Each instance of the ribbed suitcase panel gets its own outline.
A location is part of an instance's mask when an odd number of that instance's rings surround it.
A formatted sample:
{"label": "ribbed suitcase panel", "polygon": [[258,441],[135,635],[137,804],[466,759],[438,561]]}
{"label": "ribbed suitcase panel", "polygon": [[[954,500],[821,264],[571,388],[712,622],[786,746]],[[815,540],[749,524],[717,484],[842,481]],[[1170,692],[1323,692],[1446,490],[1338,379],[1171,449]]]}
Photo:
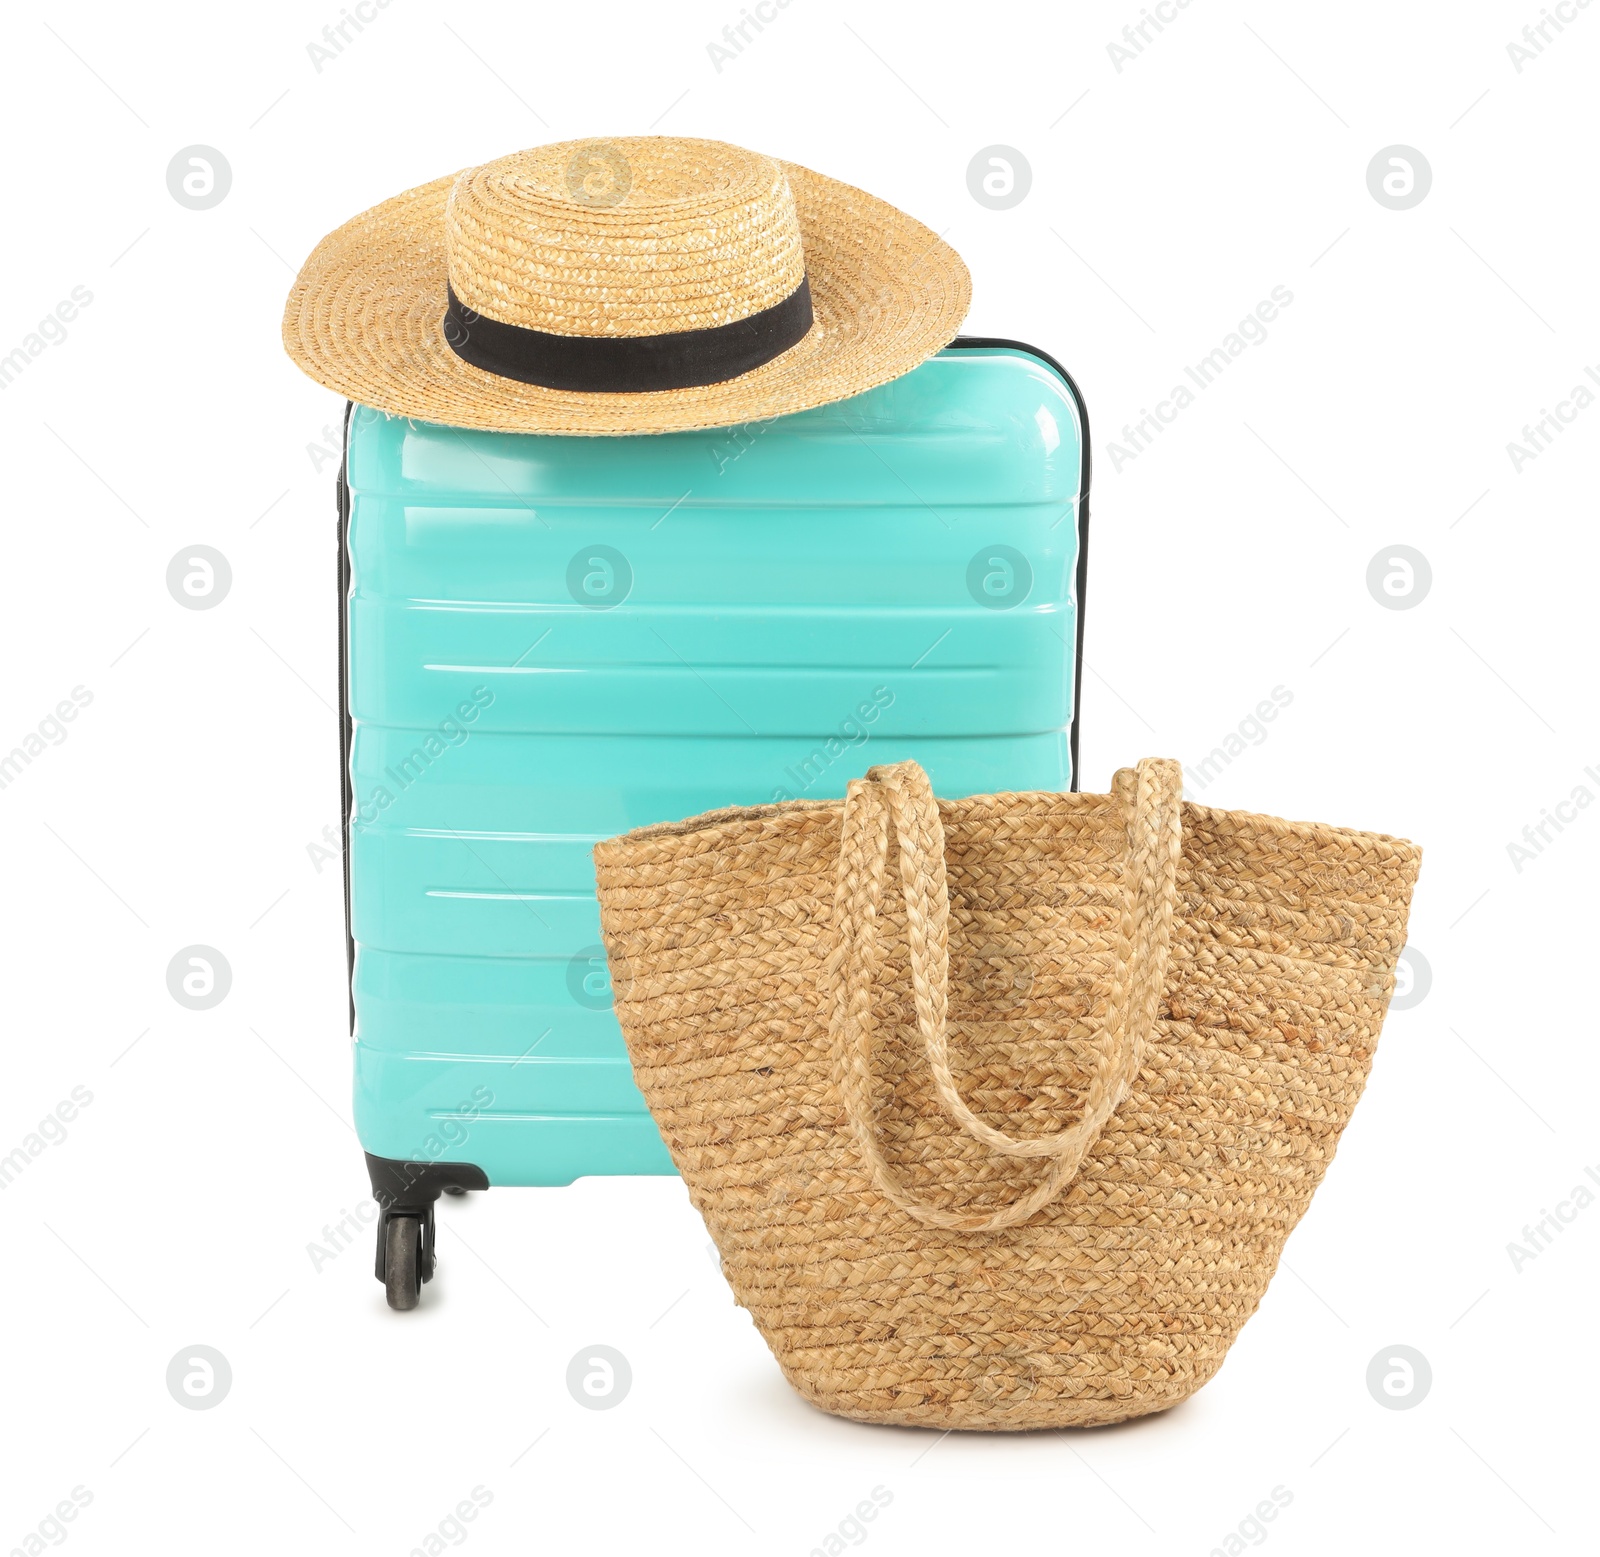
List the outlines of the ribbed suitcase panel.
{"label": "ribbed suitcase panel", "polygon": [[844,404],[733,431],[610,440],[492,436],[356,413],[349,447],[352,932],[356,943],[356,1114],[363,1147],[380,1156],[475,1162],[494,1183],[564,1183],[584,1173],[672,1171],[629,1070],[609,1001],[589,850],[600,837],[722,805],[837,796],[868,764],[916,756],[943,795],[1070,786],[1081,441],[1075,403],[1060,375],[1023,351],[950,350],[899,381]]}

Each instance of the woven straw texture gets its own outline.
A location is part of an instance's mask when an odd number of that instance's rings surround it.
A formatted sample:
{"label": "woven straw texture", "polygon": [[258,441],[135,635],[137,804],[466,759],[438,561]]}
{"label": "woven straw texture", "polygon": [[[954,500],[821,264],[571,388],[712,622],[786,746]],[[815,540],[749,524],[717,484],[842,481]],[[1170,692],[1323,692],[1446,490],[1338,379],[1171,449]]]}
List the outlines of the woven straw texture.
{"label": "woven straw texture", "polygon": [[[416,187],[359,215],[324,238],[303,265],[287,301],[281,333],[289,357],[319,384],[382,411],[468,428],[583,435],[665,432],[731,425],[807,409],[861,393],[913,369],[955,337],[970,302],[970,278],[958,254],[929,229],[881,199],[807,169],[725,143],[674,137],[636,137],[538,147]],[[443,334],[448,282],[465,304],[500,322],[566,336],[647,336],[714,327],[761,312],[793,291],[805,275],[815,316],[809,333],[778,357],[735,378],[698,388],[608,393],[556,390],[497,376],[457,357]]]}
{"label": "woven straw texture", "polygon": [[1182,804],[1178,764],[1151,760],[1117,775],[1111,796],[1027,792],[936,802],[915,763],[872,769],[845,800],[731,810],[632,833],[595,848],[601,911],[618,1013],[640,1087],[722,1256],[723,1270],[793,1385],[816,1406],[857,1420],[947,1428],[1022,1429],[1110,1423],[1172,1406],[1205,1384],[1262,1297],[1288,1235],[1305,1211],[1366,1081],[1401,949],[1421,851],[1389,837]]}

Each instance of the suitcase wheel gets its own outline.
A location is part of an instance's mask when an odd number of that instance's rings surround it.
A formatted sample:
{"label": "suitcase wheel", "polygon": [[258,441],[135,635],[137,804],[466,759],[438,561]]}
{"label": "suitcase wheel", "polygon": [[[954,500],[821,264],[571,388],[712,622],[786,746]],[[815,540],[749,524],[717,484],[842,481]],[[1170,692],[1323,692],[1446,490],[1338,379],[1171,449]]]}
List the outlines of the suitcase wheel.
{"label": "suitcase wheel", "polygon": [[435,1207],[439,1194],[457,1195],[489,1189],[489,1180],[481,1168],[466,1163],[439,1163],[380,1158],[368,1153],[366,1158],[374,1198],[382,1212],[377,1221],[374,1275],[384,1285],[389,1308],[405,1312],[418,1307],[422,1285],[433,1278],[435,1266]]}
{"label": "suitcase wheel", "polygon": [[414,1309],[418,1305],[424,1276],[424,1252],[425,1234],[423,1218],[397,1214],[387,1218],[384,1227],[384,1285],[389,1308],[402,1311]]}

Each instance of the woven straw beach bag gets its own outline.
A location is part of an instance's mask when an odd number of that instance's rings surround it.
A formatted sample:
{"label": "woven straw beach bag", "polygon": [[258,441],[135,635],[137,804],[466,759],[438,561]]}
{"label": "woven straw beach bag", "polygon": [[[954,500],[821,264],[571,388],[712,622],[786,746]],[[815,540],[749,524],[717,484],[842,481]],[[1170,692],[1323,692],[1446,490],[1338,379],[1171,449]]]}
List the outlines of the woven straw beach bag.
{"label": "woven straw beach bag", "polygon": [[948,1428],[1017,1429],[1104,1424],[1173,1406],[1207,1382],[1259,1301],[1364,1086],[1391,990],[1421,851],[1393,838],[1182,803],[1179,764],[1153,759],[1117,774],[1112,795],[1019,792],[939,802],[915,762],[872,768],[845,799],[726,810],[630,833],[594,850],[616,1006],[639,1085],[721,1254],[724,1272],[794,1386],[819,1408],[858,1420]]}

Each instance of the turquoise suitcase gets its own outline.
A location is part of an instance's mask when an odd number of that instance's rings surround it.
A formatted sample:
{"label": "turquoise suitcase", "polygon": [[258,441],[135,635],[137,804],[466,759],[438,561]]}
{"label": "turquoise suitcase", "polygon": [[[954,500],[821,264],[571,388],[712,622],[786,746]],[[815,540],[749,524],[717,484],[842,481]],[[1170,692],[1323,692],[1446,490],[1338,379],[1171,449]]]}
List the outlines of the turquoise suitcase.
{"label": "turquoise suitcase", "polygon": [[590,852],[600,838],[730,804],[836,797],[870,764],[918,758],[941,795],[1074,787],[1088,508],[1088,435],[1083,403],[1069,375],[1047,355],[1016,342],[964,337],[908,375],[845,402],[729,429],[607,439],[472,432],[349,408],[339,494],[341,713],[355,1120],[379,1208],[377,1273],[395,1307],[412,1307],[431,1272],[437,1195],[505,1185],[564,1185],[584,1174],[670,1174],[670,1159],[634,1084],[607,986]]}

